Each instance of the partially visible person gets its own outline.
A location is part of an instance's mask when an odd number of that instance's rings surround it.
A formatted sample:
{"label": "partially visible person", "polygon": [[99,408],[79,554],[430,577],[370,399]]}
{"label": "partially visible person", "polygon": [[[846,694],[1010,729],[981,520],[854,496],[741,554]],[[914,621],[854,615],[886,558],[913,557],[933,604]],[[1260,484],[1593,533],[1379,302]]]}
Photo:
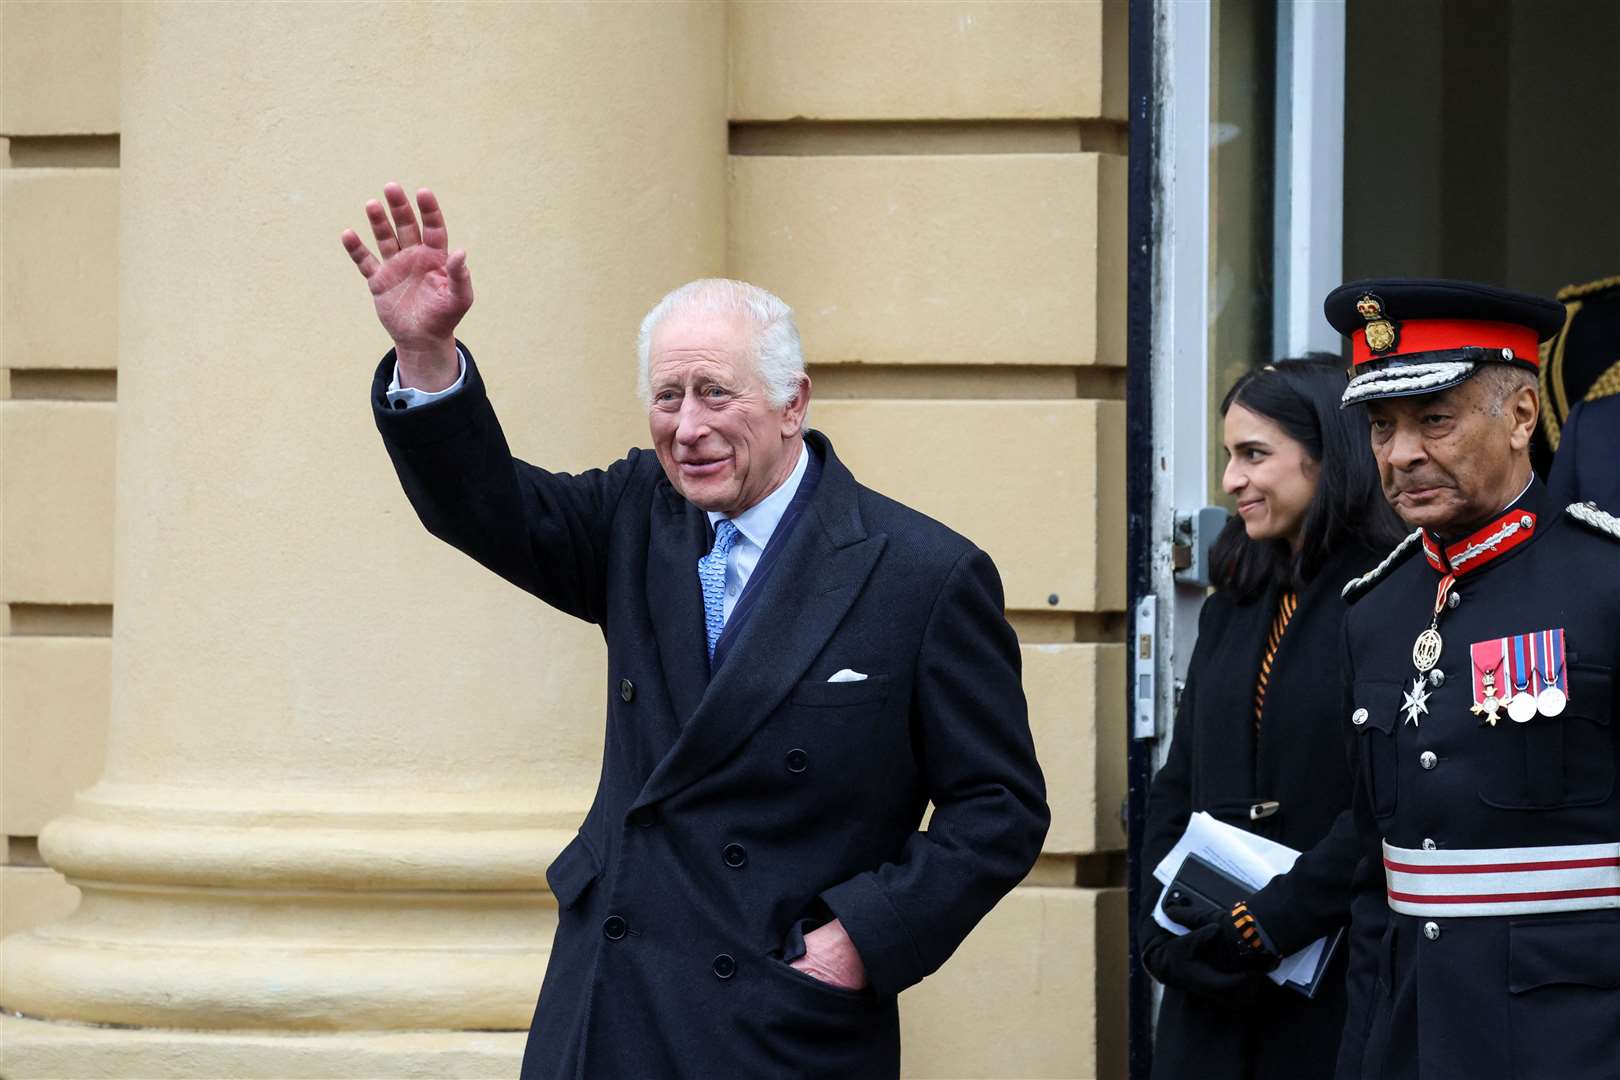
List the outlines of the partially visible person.
{"label": "partially visible person", "polygon": [[1620,513],[1620,393],[1578,403],[1571,411],[1562,429],[1562,438],[1548,482],[1549,493],[1555,502],[1563,504],[1589,502],[1610,513]]}
{"label": "partially visible person", "polygon": [[1550,496],[1561,504],[1590,501],[1609,512],[1620,513],[1620,280],[1619,276],[1562,289],[1557,297],[1566,307],[1565,323],[1548,345],[1540,382],[1542,402],[1541,436],[1556,453],[1547,479]]}
{"label": "partially visible person", "polygon": [[1345,678],[1351,692],[1341,707],[1358,746],[1354,820],[1364,853],[1353,903],[1349,1005],[1338,1080],[1616,1080],[1620,1069],[1620,520],[1589,506],[1556,502],[1533,474],[1528,448],[1538,419],[1537,346],[1564,324],[1563,308],[1546,299],[1465,282],[1402,279],[1353,282],[1331,292],[1324,305],[1329,322],[1352,340],[1355,369],[1343,402],[1366,415],[1386,497],[1417,533],[1391,558],[1347,588]]}
{"label": "partially visible person", "polygon": [[1166,989],[1157,1031],[1153,1076],[1162,1080],[1308,1080],[1331,1075],[1345,1008],[1343,955],[1336,957],[1315,999],[1276,986],[1263,973],[1285,955],[1346,923],[1356,848],[1307,852],[1288,887],[1249,899],[1265,938],[1246,940],[1236,923],[1205,925],[1182,937],[1163,929],[1152,916],[1161,888],[1151,874],[1198,810],[1299,850],[1332,843],[1330,829],[1350,804],[1351,771],[1337,707],[1343,691],[1337,677],[1343,583],[1378,563],[1402,532],[1381,496],[1363,419],[1339,410],[1345,379],[1336,357],[1286,360],[1243,375],[1221,403],[1227,463],[1222,484],[1238,509],[1211,553],[1217,587],[1201,611],[1198,640],[1178,710],[1168,759],[1152,785],[1143,853],[1144,874],[1139,929],[1143,965]]}

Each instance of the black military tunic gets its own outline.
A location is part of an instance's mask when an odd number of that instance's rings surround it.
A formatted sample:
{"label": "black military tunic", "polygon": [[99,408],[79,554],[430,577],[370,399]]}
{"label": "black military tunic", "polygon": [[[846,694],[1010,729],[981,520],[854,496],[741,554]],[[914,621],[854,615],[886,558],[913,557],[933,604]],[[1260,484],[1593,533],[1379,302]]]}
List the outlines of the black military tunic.
{"label": "black military tunic", "polygon": [[[1354,907],[1349,1012],[1338,1080],[1613,1080],[1620,1077],[1620,895],[1620,870],[1611,864],[1579,871],[1597,880],[1597,888],[1543,890],[1532,863],[1519,899],[1566,893],[1565,910],[1512,914],[1450,915],[1468,909],[1457,870],[1422,870],[1446,913],[1400,914],[1390,908],[1384,844],[1418,853],[1585,845],[1620,852],[1620,699],[1620,534],[1620,524],[1590,509],[1553,505],[1537,481],[1507,511],[1473,538],[1478,551],[1461,567],[1435,621],[1436,594],[1444,575],[1423,549],[1439,552],[1444,567],[1464,549],[1415,532],[1386,566],[1347,588],[1353,600],[1346,617],[1346,713],[1357,750],[1356,825],[1365,850]],[[1520,722],[1503,707],[1485,709],[1472,645],[1562,629],[1567,704],[1553,715],[1537,713]],[[1420,680],[1413,642],[1433,622],[1443,642],[1437,665]],[[1502,700],[1514,695],[1512,663],[1492,672]],[[1503,876],[1495,886],[1504,901],[1520,879]],[[1525,855],[1499,868],[1524,870]],[[1466,856],[1491,865],[1492,855]]]}

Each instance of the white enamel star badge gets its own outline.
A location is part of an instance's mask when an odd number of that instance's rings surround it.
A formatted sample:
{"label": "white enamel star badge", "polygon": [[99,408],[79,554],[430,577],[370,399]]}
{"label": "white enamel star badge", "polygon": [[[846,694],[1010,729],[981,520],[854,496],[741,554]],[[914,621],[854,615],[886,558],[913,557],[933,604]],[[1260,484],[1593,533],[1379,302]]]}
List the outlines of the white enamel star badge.
{"label": "white enamel star badge", "polygon": [[1421,676],[1416,676],[1411,690],[1405,693],[1402,708],[1406,715],[1406,722],[1415,726],[1419,725],[1418,716],[1427,714],[1427,702],[1429,695],[1425,679]]}

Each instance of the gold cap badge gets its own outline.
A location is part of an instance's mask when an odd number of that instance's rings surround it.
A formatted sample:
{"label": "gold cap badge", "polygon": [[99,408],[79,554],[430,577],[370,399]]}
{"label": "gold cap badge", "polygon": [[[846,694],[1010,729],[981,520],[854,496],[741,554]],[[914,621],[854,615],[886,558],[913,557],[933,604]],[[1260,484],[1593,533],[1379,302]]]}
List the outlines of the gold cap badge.
{"label": "gold cap badge", "polygon": [[1369,351],[1375,354],[1385,353],[1395,348],[1399,337],[1397,324],[1385,317],[1382,301],[1375,294],[1365,293],[1356,302],[1357,313],[1366,321],[1365,336]]}

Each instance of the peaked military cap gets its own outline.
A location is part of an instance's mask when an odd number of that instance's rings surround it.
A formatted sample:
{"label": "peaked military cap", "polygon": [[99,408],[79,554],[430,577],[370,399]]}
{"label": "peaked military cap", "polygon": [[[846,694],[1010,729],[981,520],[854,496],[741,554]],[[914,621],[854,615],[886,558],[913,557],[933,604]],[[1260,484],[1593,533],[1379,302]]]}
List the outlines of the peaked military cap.
{"label": "peaked military cap", "polygon": [[1330,292],[1323,305],[1326,318],[1337,331],[1351,338],[1353,366],[1349,383],[1341,400],[1341,407],[1370,400],[1435,393],[1463,383],[1485,363],[1508,363],[1536,373],[1539,369],[1539,343],[1559,332],[1565,321],[1564,305],[1545,298],[1464,281],[1392,278],[1363,280],[1344,284]]}

